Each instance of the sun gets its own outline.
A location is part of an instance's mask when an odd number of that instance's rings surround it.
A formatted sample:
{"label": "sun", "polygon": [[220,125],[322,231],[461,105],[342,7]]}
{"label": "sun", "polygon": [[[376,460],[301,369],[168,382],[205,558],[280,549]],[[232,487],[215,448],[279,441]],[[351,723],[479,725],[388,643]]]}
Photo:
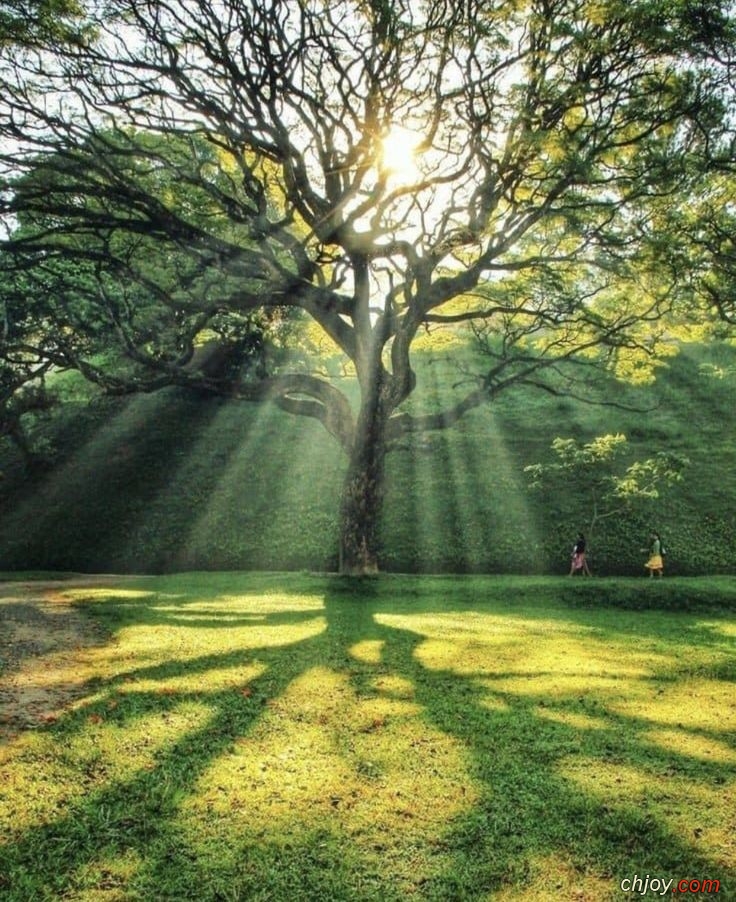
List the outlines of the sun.
{"label": "sun", "polygon": [[380,162],[380,168],[391,175],[400,183],[407,184],[419,180],[420,172],[417,150],[422,137],[415,132],[394,124],[381,141]]}

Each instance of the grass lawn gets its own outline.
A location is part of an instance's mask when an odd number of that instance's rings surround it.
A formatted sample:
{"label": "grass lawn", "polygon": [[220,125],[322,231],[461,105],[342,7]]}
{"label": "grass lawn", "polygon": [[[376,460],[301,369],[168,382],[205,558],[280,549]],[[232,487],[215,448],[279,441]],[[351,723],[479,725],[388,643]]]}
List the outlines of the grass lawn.
{"label": "grass lawn", "polygon": [[[75,685],[76,697],[42,726],[6,734],[0,748],[0,897],[9,902],[48,900],[597,900],[622,899],[621,880],[634,878],[720,880],[720,899],[736,899],[736,594],[728,578],[679,580],[388,576],[359,582],[306,574],[197,573],[163,577],[69,581],[54,591],[96,624],[97,640],[66,652],[40,655],[0,672],[0,680]],[[15,587],[6,582],[0,600],[10,606]]]}

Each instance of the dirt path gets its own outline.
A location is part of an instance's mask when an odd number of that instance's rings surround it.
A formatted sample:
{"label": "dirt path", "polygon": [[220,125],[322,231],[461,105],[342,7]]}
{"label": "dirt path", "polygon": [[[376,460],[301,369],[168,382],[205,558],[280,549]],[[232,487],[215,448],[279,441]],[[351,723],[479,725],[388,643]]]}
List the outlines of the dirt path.
{"label": "dirt path", "polygon": [[103,630],[73,606],[65,595],[65,591],[99,583],[99,577],[82,577],[62,581],[0,582],[0,743],[4,742],[21,730],[35,727],[55,720],[70,703],[84,694],[89,669],[85,661],[86,651],[107,641]]}

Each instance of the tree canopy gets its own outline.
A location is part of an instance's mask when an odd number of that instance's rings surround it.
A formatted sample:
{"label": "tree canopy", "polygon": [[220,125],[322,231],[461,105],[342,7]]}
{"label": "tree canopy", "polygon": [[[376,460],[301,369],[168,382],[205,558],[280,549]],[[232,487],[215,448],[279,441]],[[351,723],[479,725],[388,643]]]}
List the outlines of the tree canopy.
{"label": "tree canopy", "polygon": [[[247,400],[271,399],[292,412],[318,418],[349,455],[342,505],[341,565],[347,573],[376,569],[384,458],[393,441],[418,430],[444,428],[509,385],[525,380],[549,388],[560,360],[630,369],[656,353],[680,315],[701,311],[693,295],[711,283],[686,278],[697,233],[671,217],[733,166],[733,37],[730,5],[713,0],[535,0],[500,3],[390,0],[270,0],[114,0],[79,2],[80,20],[73,40],[60,41],[42,29],[21,48],[0,47],[0,215],[6,231],[1,247],[7,304],[37,303],[40,328],[27,336],[26,353],[79,369],[111,390],[149,390],[164,384],[198,385]],[[357,410],[334,382],[272,357],[264,366],[207,373],[194,350],[212,335],[232,340],[297,318],[315,322],[353,366],[361,392]],[[469,323],[485,352],[447,409],[418,418],[401,408],[416,386],[411,346],[422,329]]]}

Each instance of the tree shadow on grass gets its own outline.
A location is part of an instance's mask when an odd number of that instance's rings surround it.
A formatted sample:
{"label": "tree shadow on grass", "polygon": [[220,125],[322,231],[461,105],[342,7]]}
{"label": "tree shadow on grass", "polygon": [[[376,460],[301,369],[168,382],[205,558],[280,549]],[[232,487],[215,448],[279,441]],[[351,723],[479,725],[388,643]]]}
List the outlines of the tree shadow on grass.
{"label": "tree shadow on grass", "polygon": [[[373,640],[381,646],[380,665],[411,682],[427,723],[457,740],[466,750],[479,796],[468,810],[452,818],[439,844],[450,861],[445,872],[419,884],[422,895],[432,899],[479,898],[509,886],[521,892],[531,880],[543,887],[536,899],[560,889],[542,870],[552,862],[571,863],[583,899],[586,874],[594,876],[593,899],[620,895],[619,881],[636,873],[679,878],[695,875],[720,879],[723,887],[736,887],[736,871],[724,866],[725,855],[710,856],[694,841],[700,831],[687,836],[661,815],[662,782],[679,778],[692,784],[694,802],[702,789],[716,795],[736,776],[736,754],[726,763],[699,759],[658,746],[647,736],[653,725],[649,720],[615,713],[585,692],[550,698],[543,686],[516,691],[507,687],[507,673],[467,673],[460,657],[453,661],[460,669],[428,666],[421,652],[427,637],[368,616],[368,609],[358,621],[350,613],[351,598],[337,593],[326,601],[330,628],[343,634],[345,645]],[[370,666],[353,674],[358,692],[374,692]],[[703,731],[709,740],[718,740],[727,751],[735,742],[729,731]],[[545,673],[514,671],[512,679],[531,683]],[[602,771],[592,780],[576,780],[588,767]],[[405,608],[408,618],[421,624],[422,612]],[[625,792],[632,776],[641,783]],[[388,613],[385,604],[372,613]],[[587,718],[590,724],[581,731],[580,722]],[[492,689],[496,675],[500,686]]]}
{"label": "tree shadow on grass", "polygon": [[269,627],[300,624],[310,617],[321,616],[324,612],[322,606],[301,607],[296,611],[287,611],[263,613],[258,612],[234,614],[224,600],[220,607],[207,606],[205,612],[196,607],[196,602],[201,600],[200,596],[187,597],[177,593],[169,597],[164,604],[157,603],[158,595],[155,591],[132,598],[111,594],[95,611],[96,618],[103,623],[113,625],[117,631],[124,626],[149,627],[186,627],[200,629],[224,629],[261,624]]}
{"label": "tree shadow on grass", "polygon": [[[257,657],[265,667],[263,676],[247,682],[247,694],[230,687],[218,692],[197,691],[161,692],[156,690],[115,693],[128,680],[167,678],[184,675],[205,675],[214,667],[231,667],[252,662],[252,653],[232,653],[179,662],[174,660],[158,666],[125,671],[109,685],[107,698],[90,704],[56,727],[59,743],[68,742],[98,718],[126,730],[136,720],[154,716],[166,720],[185,704],[205,704],[207,711],[200,725],[164,744],[129,778],[94,788],[70,804],[63,815],[25,830],[14,843],[0,850],[0,886],[15,900],[31,898],[37,872],[44,872],[47,897],[56,898],[84,884],[84,868],[99,858],[110,860],[127,855],[146,863],[152,874],[165,867],[167,879],[153,895],[140,898],[218,898],[191,882],[191,869],[177,862],[180,846],[173,823],[182,800],[195,791],[198,780],[213,760],[228,753],[235,741],[247,735],[262,715],[266,702],[279,696],[302,671],[304,664],[300,655],[290,656],[288,647],[276,647]],[[114,696],[115,708],[111,711],[107,703]]]}
{"label": "tree shadow on grass", "polygon": [[[143,753],[134,773],[105,781],[90,775],[90,791],[65,804],[62,813],[22,827],[0,851],[0,886],[11,900],[26,900],[39,892],[34,874],[43,873],[46,898],[59,898],[94,887],[121,890],[125,899],[404,899],[481,899],[495,893],[521,894],[532,885],[543,895],[578,890],[581,898],[616,898],[620,879],[637,873],[718,878],[725,888],[735,887],[733,870],[670,822],[656,798],[667,780],[688,781],[707,815],[707,795],[736,776],[735,763],[710,762],[665,749],[649,739],[650,721],[609,707],[599,694],[548,693],[535,665],[509,673],[493,662],[495,645],[489,644],[487,664],[469,666],[449,624],[443,637],[444,616],[467,617],[480,609],[470,590],[455,589],[452,599],[403,593],[400,582],[328,580],[323,609],[308,606],[234,617],[240,627],[274,632],[266,641],[153,663],[135,660],[98,688],[97,696],[54,727],[53,737],[73,752],[78,737],[106,728],[124,743],[145,735],[147,724],[184,724]],[[223,645],[234,619],[224,603],[203,613],[189,603],[202,598],[200,593],[156,602],[156,595],[136,603],[117,596],[94,604],[103,620],[136,626],[223,629]],[[306,680],[323,681],[324,695],[306,699],[301,711],[279,706]],[[290,641],[278,641],[280,627],[301,627],[305,633]],[[589,617],[570,611],[570,629],[587,629]],[[231,671],[233,680],[210,687],[210,674]],[[318,775],[306,789],[296,785],[310,769]],[[364,721],[349,721],[351,707],[365,713]],[[457,775],[446,772],[449,760],[461,764]],[[275,779],[260,778],[260,767],[276,772]],[[414,725],[410,737],[401,732],[408,720]],[[728,744],[727,731],[710,736]],[[434,792],[423,808],[420,798]]]}

